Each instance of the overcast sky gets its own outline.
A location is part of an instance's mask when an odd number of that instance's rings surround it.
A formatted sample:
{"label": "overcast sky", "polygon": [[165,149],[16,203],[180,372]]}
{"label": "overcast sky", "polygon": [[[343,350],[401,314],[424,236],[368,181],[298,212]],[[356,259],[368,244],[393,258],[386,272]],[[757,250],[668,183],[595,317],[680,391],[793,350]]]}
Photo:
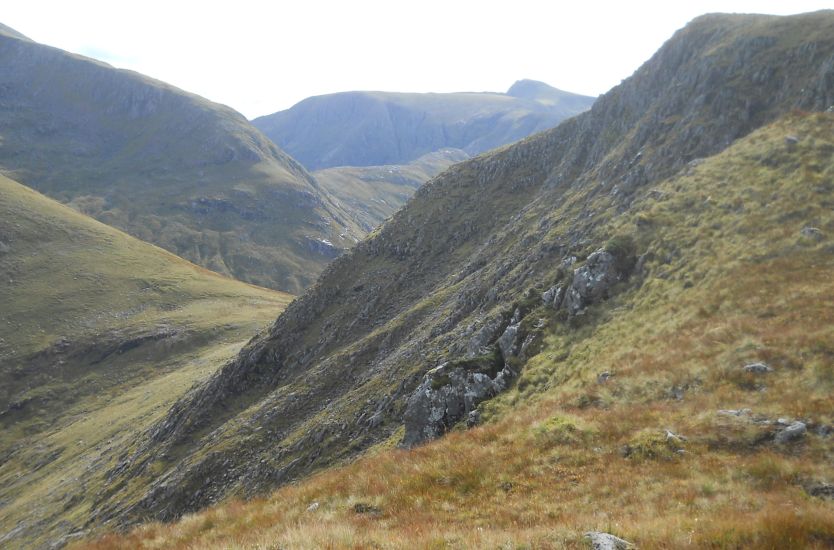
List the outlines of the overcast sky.
{"label": "overcast sky", "polygon": [[104,60],[118,67],[133,69],[235,108],[250,118],[284,109],[309,96],[347,90],[426,91],[503,91],[521,77],[541,80],[562,89],[595,96],[605,92],[637,69],[673,32],[698,15],[711,11],[786,14],[827,8],[832,1],[799,0],[622,2],[573,1],[569,4],[553,0],[427,0],[400,2],[393,0],[213,1],[145,0],[141,2],[4,0],[0,21],[39,42]]}

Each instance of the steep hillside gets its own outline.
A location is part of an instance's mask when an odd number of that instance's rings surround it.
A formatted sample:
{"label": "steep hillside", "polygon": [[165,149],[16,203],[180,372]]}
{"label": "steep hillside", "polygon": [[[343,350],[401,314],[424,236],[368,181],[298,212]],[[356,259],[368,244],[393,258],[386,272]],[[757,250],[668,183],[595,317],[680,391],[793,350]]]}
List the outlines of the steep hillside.
{"label": "steep hillside", "polygon": [[224,278],[100,223],[0,175],[0,375],[0,546],[9,548],[36,541],[45,542],[67,534],[72,522],[79,526],[89,517],[90,500],[123,447],[158,419],[192,384],[206,378],[289,303],[291,296]]}
{"label": "steep hillside", "polygon": [[[166,418],[146,433],[112,475],[111,491],[100,496],[98,520],[117,525],[149,517],[170,519],[234,495],[249,496],[354,457],[382,441],[397,440],[410,447],[444,433],[459,423],[502,414],[498,406],[479,404],[516,383],[522,396],[579,383],[597,370],[590,346],[612,353],[595,335],[600,331],[626,329],[619,323],[642,303],[635,293],[652,290],[644,306],[657,305],[675,321],[678,293],[685,289],[706,315],[727,315],[720,305],[729,293],[714,290],[742,280],[738,272],[768,273],[762,266],[790,264],[803,231],[813,240],[830,232],[830,142],[823,133],[777,137],[781,148],[752,162],[762,170],[749,175],[774,188],[768,195],[746,194],[745,181],[717,171],[716,193],[700,193],[698,179],[683,179],[675,193],[662,189],[751,132],[797,109],[822,111],[834,104],[834,12],[821,12],[799,16],[703,16],[674,35],[635,75],[599,99],[590,111],[513,146],[456,165],[419,190],[413,199],[380,229],[326,269],[319,281],[280,316],[267,334],[250,342],[237,358],[173,406]],[[707,341],[720,344],[709,367],[724,367],[740,389],[760,387],[734,368],[760,351],[757,343],[746,347],[748,325],[738,325],[733,333]],[[829,353],[816,340],[807,347],[779,349],[758,358],[774,361],[800,353],[820,363],[823,381]],[[810,255],[798,256],[816,282],[827,276],[828,248],[815,243]],[[637,455],[658,453],[651,423],[646,434],[621,433]],[[805,399],[784,414],[824,422],[822,408],[802,410]],[[780,304],[771,291],[750,302],[766,312]],[[671,202],[638,218],[636,206],[650,200]],[[672,379],[675,395],[703,383],[696,379]],[[808,189],[779,191],[782,171]],[[658,335],[651,311],[634,334]],[[582,406],[606,403],[595,394],[575,397]],[[653,399],[674,390],[637,387]],[[537,352],[545,343],[557,351],[543,356]],[[821,303],[816,294],[797,303]],[[638,340],[630,340],[636,353],[643,349]],[[823,391],[809,383],[804,393]],[[722,188],[728,200],[714,198]]]}
{"label": "steep hillside", "polygon": [[[640,267],[604,301],[569,319],[537,290],[522,324],[539,331],[539,352],[526,361],[513,388],[480,407],[486,426],[456,431],[435,442],[409,451],[392,449],[400,433],[352,465],[329,470],[249,503],[233,501],[169,524],[151,524],[79,546],[101,550],[127,548],[213,549],[264,548],[586,548],[586,531],[610,532],[643,548],[830,548],[834,542],[834,393],[834,114],[790,115],[736,142],[722,153],[637,192],[627,211],[616,216],[613,225],[591,235],[632,234],[638,248],[650,251]],[[773,370],[744,368],[762,361]],[[787,135],[799,139],[795,145],[784,142]],[[599,196],[594,204],[601,207],[609,200]]]}
{"label": "steep hillside", "polygon": [[313,173],[316,180],[351,212],[351,217],[365,230],[369,232],[398,210],[416,191],[420,186],[454,164],[467,159],[469,155],[458,149],[442,149],[425,155],[405,165],[394,165],[359,167],[345,166],[319,170]]}
{"label": "steep hillside", "polygon": [[251,122],[277,144],[307,167],[314,170],[337,166],[364,166],[405,164],[425,154],[445,148],[463,149],[470,156],[509,143],[554,126],[560,121],[588,109],[595,99],[561,91],[544,84],[531,81],[519,81],[506,93],[431,93],[347,92],[308,98],[289,109],[256,119]]}
{"label": "steep hillside", "polygon": [[105,64],[35,43],[5,28],[0,33],[0,171],[87,214],[217,272],[261,285],[296,292],[310,284],[325,264],[362,235],[338,204],[303,168],[275,146],[235,111],[130,71],[117,70]]}

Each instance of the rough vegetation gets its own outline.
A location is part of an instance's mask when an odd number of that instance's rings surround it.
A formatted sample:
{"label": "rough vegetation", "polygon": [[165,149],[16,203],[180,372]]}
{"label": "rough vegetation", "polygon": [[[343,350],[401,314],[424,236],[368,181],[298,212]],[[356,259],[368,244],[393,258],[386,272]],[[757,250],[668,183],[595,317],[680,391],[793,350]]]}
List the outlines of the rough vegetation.
{"label": "rough vegetation", "polygon": [[291,296],[224,278],[93,220],[0,175],[0,548],[40,547],[79,530],[89,521],[91,500],[106,486],[106,474],[117,462],[122,449],[156,420],[195,383],[205,379],[240,349],[241,345],[286,306]]}
{"label": "rough vegetation", "polygon": [[[543,547],[576,544],[587,531],[600,530],[644,546],[762,547],[829,546],[834,538],[831,504],[806,494],[804,483],[830,483],[831,337],[831,203],[833,114],[818,114],[834,104],[834,13],[822,12],[799,16],[704,16],[680,31],[629,79],[598,100],[590,111],[517,144],[454,166],[426,185],[393,218],[325,270],[320,280],[235,358],[182,399],[130,449],[125,461],[111,471],[111,491],[96,502],[97,520],[115,528],[151,517],[168,521],[231,496],[250,497],[373,449],[402,442],[407,404],[419,389],[442,390],[459,374],[496,375],[475,358],[500,351],[505,367],[518,374],[515,382],[490,400],[462,406],[487,425],[410,451],[381,450],[344,469],[326,472],[249,505],[235,503],[168,527],[155,525],[99,544],[179,545],[407,546],[417,539],[429,546],[524,544]],[[748,372],[744,367],[759,361],[774,372]],[[436,433],[455,431],[448,421]]]}
{"label": "rough vegetation", "polygon": [[0,29],[0,170],[7,175],[85,213],[212,270],[263,286],[297,292],[309,285],[328,262],[364,235],[344,208],[296,162],[280,150],[235,111],[144,76],[32,42],[16,33]]}
{"label": "rough vegetation", "polygon": [[432,93],[346,92],[308,98],[289,109],[252,120],[253,124],[277,144],[307,167],[316,170],[338,166],[369,166],[406,164],[426,154],[447,148],[460,149],[471,155],[513,142],[556,125],[560,121],[584,111],[593,103],[594,98],[561,91],[540,82],[526,80],[517,82],[505,93]]}

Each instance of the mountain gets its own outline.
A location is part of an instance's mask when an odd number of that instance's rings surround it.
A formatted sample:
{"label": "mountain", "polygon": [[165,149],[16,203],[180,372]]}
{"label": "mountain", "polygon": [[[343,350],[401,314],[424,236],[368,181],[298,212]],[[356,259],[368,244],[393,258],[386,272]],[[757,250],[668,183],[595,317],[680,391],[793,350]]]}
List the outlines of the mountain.
{"label": "mountain", "polygon": [[314,172],[314,176],[321,185],[351,211],[351,216],[362,229],[369,232],[398,210],[416,191],[420,186],[456,163],[470,158],[464,151],[457,149],[442,149],[425,155],[405,165],[363,166],[346,166],[324,169]]}
{"label": "mountain", "polygon": [[461,149],[471,156],[552,127],[562,120],[575,115],[589,108],[595,99],[558,90],[545,84],[528,80],[517,82],[508,93],[428,93],[348,92],[312,97],[304,100],[289,109],[255,119],[251,123],[310,170],[340,166],[363,166],[405,164],[431,152],[447,148]]}
{"label": "mountain", "polygon": [[[648,546],[690,538],[703,547],[825,545],[834,539],[831,503],[818,504],[833,480],[831,430],[831,247],[834,114],[820,113],[834,106],[834,11],[793,16],[711,15],[698,18],[677,33],[631,77],[596,101],[591,110],[519,143],[455,165],[423,187],[392,218],[324,270],[321,278],[236,357],[177,402],[110,473],[110,490],[94,504],[97,524],[116,528],[152,517],[168,521],[233,496],[250,497],[369,452],[358,465],[318,476],[245,508],[241,503],[169,528],[139,530],[130,536],[187,541],[268,525],[258,540],[310,541],[401,546],[416,538],[436,544],[490,546],[512,539],[535,547],[573,543],[586,529],[614,528]],[[396,444],[410,449],[450,432],[449,438],[411,451],[386,449]]]}
{"label": "mountain", "polygon": [[325,264],[364,234],[350,220],[347,212],[297,163],[268,140],[235,111],[131,71],[119,70],[103,63],[32,42],[4,26],[0,33],[0,168],[5,174],[104,222],[212,270],[258,285],[298,292],[312,282]]}
{"label": "mountain", "polygon": [[88,505],[85,499],[114,463],[122,449],[162,416],[171,403],[233,356],[247,340],[287,305],[292,296],[224,278],[89,218],[7,178],[0,176],[0,379],[0,546],[11,547],[45,541],[67,534],[63,510]]}

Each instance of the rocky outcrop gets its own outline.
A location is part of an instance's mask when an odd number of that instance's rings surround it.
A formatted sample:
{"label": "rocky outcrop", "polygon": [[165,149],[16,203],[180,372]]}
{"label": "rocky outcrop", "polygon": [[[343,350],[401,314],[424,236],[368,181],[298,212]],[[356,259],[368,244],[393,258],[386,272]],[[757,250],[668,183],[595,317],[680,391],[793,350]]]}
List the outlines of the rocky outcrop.
{"label": "rocky outcrop", "polygon": [[404,415],[405,434],[401,446],[410,447],[441,436],[462,419],[471,420],[471,424],[477,424],[476,415],[470,416],[475,411],[478,404],[505,390],[516,374],[506,365],[498,371],[494,373],[495,359],[488,358],[481,362],[451,362],[445,363],[428,372],[421,383],[408,399]]}
{"label": "rocky outcrop", "polygon": [[617,268],[617,263],[614,255],[603,249],[600,249],[590,255],[584,265],[574,271],[573,279],[567,290],[565,298],[565,306],[569,314],[575,315],[590,305],[608,297],[609,292],[612,286],[621,280],[621,275]]}

